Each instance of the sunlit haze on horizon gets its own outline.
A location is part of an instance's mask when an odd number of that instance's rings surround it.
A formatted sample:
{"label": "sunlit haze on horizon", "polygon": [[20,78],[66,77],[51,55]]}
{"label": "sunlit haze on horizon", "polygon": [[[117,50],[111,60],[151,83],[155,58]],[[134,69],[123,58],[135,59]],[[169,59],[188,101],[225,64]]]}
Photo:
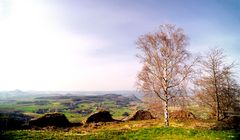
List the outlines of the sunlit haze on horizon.
{"label": "sunlit haze on horizon", "polygon": [[141,66],[136,56],[137,51],[135,43],[138,37],[149,32],[155,31],[161,24],[168,23],[175,24],[179,27],[183,28],[190,39],[189,50],[194,53],[204,53],[209,48],[218,46],[224,49],[230,60],[234,60],[239,61],[240,46],[239,42],[240,38],[240,1],[236,0],[203,0],[199,1],[185,0],[180,1],[178,0],[115,0],[42,0],[0,0],[0,90],[12,90],[16,89],[27,90],[104,90],[134,90],[137,72],[140,70]]}

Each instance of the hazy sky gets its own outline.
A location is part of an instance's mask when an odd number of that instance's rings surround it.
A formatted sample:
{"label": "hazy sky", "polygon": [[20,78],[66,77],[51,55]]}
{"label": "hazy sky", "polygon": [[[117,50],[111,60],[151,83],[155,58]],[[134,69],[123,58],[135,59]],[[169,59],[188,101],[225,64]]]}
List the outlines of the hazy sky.
{"label": "hazy sky", "polygon": [[190,43],[189,50],[195,53],[205,51],[210,47],[218,46],[225,49],[226,54],[231,56],[229,60],[235,60],[239,59],[240,49],[240,0],[0,0],[0,90],[11,90],[15,89],[28,90],[134,90],[136,77],[137,73],[140,69],[140,64],[135,56],[137,52],[135,42],[139,36],[157,29],[161,24],[168,23],[172,23],[183,28],[190,38]]}

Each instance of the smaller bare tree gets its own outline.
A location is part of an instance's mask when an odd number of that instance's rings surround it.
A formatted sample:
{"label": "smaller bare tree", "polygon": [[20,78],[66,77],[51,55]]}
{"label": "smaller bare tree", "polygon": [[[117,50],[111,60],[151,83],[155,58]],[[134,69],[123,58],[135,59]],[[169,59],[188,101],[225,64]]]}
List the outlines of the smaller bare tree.
{"label": "smaller bare tree", "polygon": [[198,85],[197,96],[200,101],[204,104],[208,106],[212,109],[212,114],[216,115],[216,120],[220,120],[221,116],[223,116],[223,112],[230,109],[233,106],[235,98],[237,84],[233,78],[233,69],[236,65],[234,63],[228,64],[226,62],[224,54],[222,49],[214,48],[216,49],[211,49],[210,51],[204,58],[201,62],[202,76],[200,76],[197,80],[196,84]]}

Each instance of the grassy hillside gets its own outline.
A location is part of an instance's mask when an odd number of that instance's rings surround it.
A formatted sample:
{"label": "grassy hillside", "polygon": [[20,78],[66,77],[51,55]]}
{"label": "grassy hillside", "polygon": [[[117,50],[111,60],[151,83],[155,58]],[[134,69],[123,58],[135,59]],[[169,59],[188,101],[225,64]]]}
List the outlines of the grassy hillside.
{"label": "grassy hillside", "polygon": [[179,120],[171,120],[171,127],[167,128],[163,127],[163,120],[149,120],[147,121],[139,121],[116,123],[103,123],[99,125],[91,125],[72,128],[58,129],[51,127],[40,130],[23,130],[9,131],[3,132],[2,138],[7,139],[178,139],[182,140],[189,139],[211,140],[222,139],[240,139],[240,133],[232,130],[226,131],[220,131],[208,130],[208,129],[212,122],[201,121],[193,120],[177,121]]}

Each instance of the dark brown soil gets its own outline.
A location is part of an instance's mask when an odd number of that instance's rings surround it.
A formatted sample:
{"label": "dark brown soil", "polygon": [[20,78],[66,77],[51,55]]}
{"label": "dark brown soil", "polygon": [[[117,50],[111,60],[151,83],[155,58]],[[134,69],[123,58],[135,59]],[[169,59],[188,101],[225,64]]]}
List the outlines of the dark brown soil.
{"label": "dark brown soil", "polygon": [[128,120],[132,121],[137,120],[146,120],[155,119],[151,114],[149,111],[139,110]]}
{"label": "dark brown soil", "polygon": [[86,123],[91,123],[106,122],[111,122],[116,121],[118,120],[114,120],[112,117],[112,116],[109,111],[100,111],[92,115],[87,119]]}
{"label": "dark brown soil", "polygon": [[53,113],[51,114],[47,114],[37,119],[33,120],[30,121],[29,124],[31,126],[43,127],[50,126],[63,127],[67,127],[71,126],[71,124],[64,114],[58,113]]}

